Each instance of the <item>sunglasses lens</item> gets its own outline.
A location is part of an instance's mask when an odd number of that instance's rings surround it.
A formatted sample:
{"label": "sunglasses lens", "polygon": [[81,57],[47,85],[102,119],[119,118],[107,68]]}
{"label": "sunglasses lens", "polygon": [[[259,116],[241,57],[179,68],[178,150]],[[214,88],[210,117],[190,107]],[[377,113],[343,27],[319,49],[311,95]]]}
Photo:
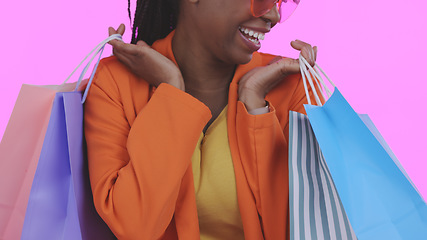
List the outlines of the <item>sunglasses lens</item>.
{"label": "sunglasses lens", "polygon": [[274,0],[250,0],[252,1],[252,5],[251,7],[252,13],[255,17],[259,17],[265,14],[266,13],[274,6],[275,2]]}
{"label": "sunglasses lens", "polygon": [[297,7],[300,2],[300,0],[283,0],[280,7],[279,8],[280,19],[280,23],[284,22],[286,20],[290,17]]}
{"label": "sunglasses lens", "polygon": [[[265,14],[271,10],[276,4],[277,6],[276,0],[251,0],[252,4],[251,8],[252,12],[252,13],[255,17],[259,17]],[[280,0],[279,3],[279,9],[278,9],[280,16],[280,22],[282,22],[289,18],[290,16],[294,11],[297,7],[300,1],[301,0],[282,0],[280,5]]]}

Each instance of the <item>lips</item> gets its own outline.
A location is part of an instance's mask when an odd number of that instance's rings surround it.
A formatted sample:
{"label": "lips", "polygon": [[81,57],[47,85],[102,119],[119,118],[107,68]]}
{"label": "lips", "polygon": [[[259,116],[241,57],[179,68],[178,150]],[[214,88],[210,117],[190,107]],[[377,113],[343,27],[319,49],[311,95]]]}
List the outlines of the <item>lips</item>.
{"label": "lips", "polygon": [[261,40],[264,40],[265,34],[261,32],[255,31],[255,30],[243,27],[239,27],[239,31],[249,40],[253,42],[255,44],[259,44],[260,39]]}
{"label": "lips", "polygon": [[239,29],[240,34],[246,45],[251,51],[255,51],[259,50],[261,46],[260,41],[260,40],[264,40],[265,34],[265,33],[269,31],[270,30],[264,29],[256,28],[251,28],[240,26]]}

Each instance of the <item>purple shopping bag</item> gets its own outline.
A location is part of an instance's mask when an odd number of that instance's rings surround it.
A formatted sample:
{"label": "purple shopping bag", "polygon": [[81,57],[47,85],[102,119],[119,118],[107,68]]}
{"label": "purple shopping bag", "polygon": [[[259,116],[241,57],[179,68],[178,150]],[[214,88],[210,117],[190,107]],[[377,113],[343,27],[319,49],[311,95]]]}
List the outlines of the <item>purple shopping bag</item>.
{"label": "purple shopping bag", "polygon": [[55,96],[57,92],[67,91],[71,91],[76,88],[76,83],[70,83],[57,86],[38,86],[25,84],[22,86],[7,127],[0,144],[0,239],[15,240],[20,239],[27,205],[33,179],[37,166],[49,120],[50,114]]}
{"label": "purple shopping bag", "polygon": [[90,188],[87,164],[84,151],[83,124],[83,106],[81,102],[82,96],[81,92],[61,92],[56,94],[37,169],[34,177],[27,208],[21,239],[102,239],[115,239],[113,235],[107,226],[98,215],[94,207]]}
{"label": "purple shopping bag", "polygon": [[84,75],[95,57],[99,56],[83,96],[77,87],[71,92],[57,92],[53,103],[48,124],[30,193],[22,232],[21,239],[41,239],[68,240],[116,239],[113,234],[97,213],[94,206],[90,186],[83,131],[83,104],[100,60],[105,46],[110,40],[115,39],[121,40],[121,35],[115,34],[101,42],[86,58],[95,53],[80,76],[76,86],[80,86]]}

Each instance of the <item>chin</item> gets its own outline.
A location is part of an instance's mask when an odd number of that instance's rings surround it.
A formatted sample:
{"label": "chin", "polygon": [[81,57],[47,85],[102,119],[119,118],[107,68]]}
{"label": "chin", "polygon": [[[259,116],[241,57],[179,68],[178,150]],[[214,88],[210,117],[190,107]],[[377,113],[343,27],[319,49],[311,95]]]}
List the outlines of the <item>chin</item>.
{"label": "chin", "polygon": [[255,43],[253,43],[249,38],[251,37],[245,37],[245,35],[240,32],[240,29],[237,34],[235,36],[233,40],[234,40],[232,45],[230,45],[229,50],[228,52],[231,59],[233,60],[234,64],[246,64],[252,60],[253,55],[256,51],[260,49],[261,45],[259,41]]}
{"label": "chin", "polygon": [[235,64],[241,65],[249,63],[252,59],[253,55],[254,52],[248,52],[242,53],[244,52],[238,52],[240,53],[235,53],[231,55],[229,59],[230,59],[230,63]]}
{"label": "chin", "polygon": [[248,55],[243,59],[242,57],[242,61],[238,64],[245,64],[249,63],[252,59],[253,55],[253,53],[252,53]]}

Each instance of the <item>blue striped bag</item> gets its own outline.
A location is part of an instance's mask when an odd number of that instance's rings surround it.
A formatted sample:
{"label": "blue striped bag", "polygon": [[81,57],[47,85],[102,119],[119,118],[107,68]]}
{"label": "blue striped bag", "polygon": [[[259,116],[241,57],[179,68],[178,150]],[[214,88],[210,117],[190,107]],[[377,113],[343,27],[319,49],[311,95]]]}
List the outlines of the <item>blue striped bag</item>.
{"label": "blue striped bag", "polygon": [[291,111],[289,119],[290,126],[289,137],[289,181],[290,203],[290,239],[304,239],[308,240],[325,239],[357,239],[348,219],[327,166],[324,158],[316,139],[307,116],[300,113]]}
{"label": "blue striped bag", "polygon": [[[291,239],[352,239],[367,240],[427,240],[427,205],[406,173],[368,116],[356,113],[318,65],[316,70],[300,55],[300,68],[308,102],[304,107],[308,116],[290,111],[289,149],[290,193],[290,217]],[[322,72],[334,88],[333,94],[324,81],[318,71]],[[316,103],[312,105],[308,92],[307,81],[311,87]],[[319,95],[328,100],[323,105]]]}

